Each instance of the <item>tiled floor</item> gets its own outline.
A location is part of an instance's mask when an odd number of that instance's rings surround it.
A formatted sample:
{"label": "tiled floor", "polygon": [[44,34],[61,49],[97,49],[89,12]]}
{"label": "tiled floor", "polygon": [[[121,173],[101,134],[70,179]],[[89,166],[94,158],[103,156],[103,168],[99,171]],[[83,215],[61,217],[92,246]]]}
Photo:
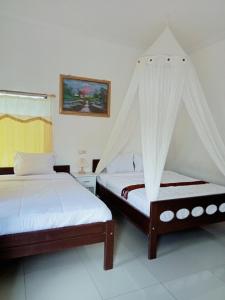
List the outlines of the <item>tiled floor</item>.
{"label": "tiled floor", "polygon": [[148,261],[147,257],[147,237],[124,219],[119,218],[117,229],[114,269],[108,272],[103,271],[103,244],[87,246],[56,253],[37,256],[2,265],[0,271],[0,300],[100,300],[104,299],[121,300],[219,300],[225,300],[225,224],[212,225],[205,228],[165,236],[160,239],[157,260]]}

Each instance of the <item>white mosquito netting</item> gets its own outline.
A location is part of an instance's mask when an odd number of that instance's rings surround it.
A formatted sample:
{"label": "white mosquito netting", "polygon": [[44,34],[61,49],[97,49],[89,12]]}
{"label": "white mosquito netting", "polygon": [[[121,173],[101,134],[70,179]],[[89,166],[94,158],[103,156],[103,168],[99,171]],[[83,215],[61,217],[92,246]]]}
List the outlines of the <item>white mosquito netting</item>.
{"label": "white mosquito netting", "polygon": [[180,46],[169,29],[167,28],[159,38],[138,61],[122,106],[106,147],[104,151],[96,172],[100,173],[124,147],[132,137],[134,130],[138,123],[140,124],[140,131],[144,170],[144,175],[147,198],[150,201],[157,200],[161,178],[165,163],[180,103],[183,102],[198,133],[204,145],[208,151],[211,157],[221,172],[225,175],[225,146],[219,134],[211,114],[197,75],[193,66],[189,58]]}

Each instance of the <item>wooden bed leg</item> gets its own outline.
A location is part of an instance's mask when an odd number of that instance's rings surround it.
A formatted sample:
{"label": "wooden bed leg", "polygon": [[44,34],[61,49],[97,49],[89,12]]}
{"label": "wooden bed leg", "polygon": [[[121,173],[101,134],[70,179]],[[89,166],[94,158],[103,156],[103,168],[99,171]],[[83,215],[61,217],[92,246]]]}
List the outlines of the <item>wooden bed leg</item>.
{"label": "wooden bed leg", "polygon": [[155,259],[157,255],[157,246],[158,238],[157,231],[156,231],[154,226],[153,228],[152,226],[151,231],[149,235],[149,239],[148,244],[149,242],[148,249],[148,259]]}
{"label": "wooden bed leg", "polygon": [[114,221],[107,221],[106,224],[105,238],[104,247],[104,269],[107,270],[112,269],[113,267],[113,259],[114,241]]}
{"label": "wooden bed leg", "polygon": [[157,232],[158,226],[158,209],[157,202],[153,201],[152,201],[150,205],[150,218],[148,242],[148,259],[155,259],[157,255],[157,250],[158,234],[158,230]]}

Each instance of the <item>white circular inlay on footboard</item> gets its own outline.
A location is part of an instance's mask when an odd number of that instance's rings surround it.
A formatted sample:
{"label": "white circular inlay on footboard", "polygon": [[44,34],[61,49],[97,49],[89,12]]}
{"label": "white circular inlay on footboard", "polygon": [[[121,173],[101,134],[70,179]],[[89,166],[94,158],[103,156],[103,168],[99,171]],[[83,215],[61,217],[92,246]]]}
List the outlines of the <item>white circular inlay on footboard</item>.
{"label": "white circular inlay on footboard", "polygon": [[197,217],[201,216],[204,212],[204,211],[203,207],[199,206],[194,208],[193,208],[191,213],[193,217]]}
{"label": "white circular inlay on footboard", "polygon": [[176,214],[177,219],[181,219],[179,220],[184,219],[185,219],[189,216],[190,212],[188,209],[184,208],[180,209],[179,209]]}
{"label": "white circular inlay on footboard", "polygon": [[207,205],[206,212],[208,215],[213,215],[217,210],[217,206],[213,204],[212,204],[208,206]]}
{"label": "white circular inlay on footboard", "polygon": [[222,203],[219,207],[219,211],[223,213],[224,211],[225,213],[225,203]]}
{"label": "white circular inlay on footboard", "polygon": [[174,212],[170,210],[169,210],[162,212],[160,215],[160,220],[163,222],[170,222],[174,217]]}

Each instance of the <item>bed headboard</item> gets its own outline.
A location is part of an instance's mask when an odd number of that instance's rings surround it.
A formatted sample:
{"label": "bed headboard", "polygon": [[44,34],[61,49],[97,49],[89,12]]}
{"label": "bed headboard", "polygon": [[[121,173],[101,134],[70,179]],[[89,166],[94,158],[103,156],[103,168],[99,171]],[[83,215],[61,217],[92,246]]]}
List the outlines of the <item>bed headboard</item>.
{"label": "bed headboard", "polygon": [[61,172],[70,173],[70,165],[56,165],[55,167],[54,165],[54,170],[57,172]]}
{"label": "bed headboard", "polygon": [[100,160],[101,159],[93,159],[92,162],[92,172],[96,172],[95,171]]}
{"label": "bed headboard", "polygon": [[[54,165],[54,170],[57,172],[61,172],[70,173],[70,165],[56,165],[55,167]],[[13,167],[0,167],[0,175],[3,175],[14,174],[14,170]]]}

